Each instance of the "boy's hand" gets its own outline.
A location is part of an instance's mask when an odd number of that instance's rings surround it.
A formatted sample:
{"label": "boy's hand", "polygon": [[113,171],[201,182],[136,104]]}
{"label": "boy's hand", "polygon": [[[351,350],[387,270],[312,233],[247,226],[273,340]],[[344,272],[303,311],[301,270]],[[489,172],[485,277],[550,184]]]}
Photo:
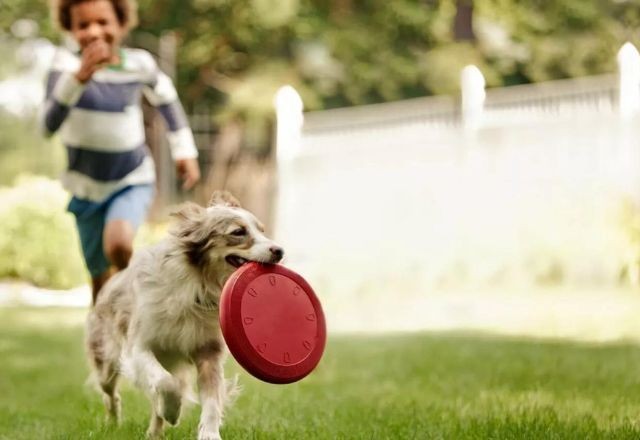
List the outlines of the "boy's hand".
{"label": "boy's hand", "polygon": [[78,81],[85,84],[91,78],[94,73],[106,64],[108,64],[112,56],[110,46],[105,41],[97,40],[85,47],[82,52],[81,66],[75,76]]}
{"label": "boy's hand", "polygon": [[183,182],[182,188],[185,190],[191,189],[200,179],[200,171],[198,163],[196,159],[180,159],[176,161],[176,165],[177,173],[179,177]]}

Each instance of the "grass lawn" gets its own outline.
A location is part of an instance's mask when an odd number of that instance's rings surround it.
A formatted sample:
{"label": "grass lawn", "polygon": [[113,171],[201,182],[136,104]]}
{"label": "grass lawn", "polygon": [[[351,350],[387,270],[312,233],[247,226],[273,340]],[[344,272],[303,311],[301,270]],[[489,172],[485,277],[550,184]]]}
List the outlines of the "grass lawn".
{"label": "grass lawn", "polygon": [[[316,372],[299,383],[286,386],[267,385],[241,373],[242,394],[228,412],[222,432],[224,439],[466,439],[640,438],[640,347],[624,343],[603,345],[493,337],[484,335],[423,333],[379,336],[335,336],[329,338],[326,354]],[[146,429],[149,410],[146,400],[128,385],[123,388],[123,424],[118,428],[105,423],[101,398],[83,384],[88,373],[82,347],[81,311],[68,310],[0,309],[0,439],[141,439]],[[166,439],[195,438],[198,408],[189,408],[178,428],[168,429]],[[233,359],[229,358],[227,373],[239,372]]]}

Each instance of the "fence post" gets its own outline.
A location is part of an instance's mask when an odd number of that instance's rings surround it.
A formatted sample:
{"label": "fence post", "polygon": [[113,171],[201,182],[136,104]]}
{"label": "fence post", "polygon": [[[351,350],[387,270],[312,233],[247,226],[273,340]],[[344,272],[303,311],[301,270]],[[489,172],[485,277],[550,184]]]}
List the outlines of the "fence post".
{"label": "fence post", "polygon": [[300,147],[302,126],[303,124],[303,103],[301,98],[297,91],[291,86],[287,85],[280,88],[275,95],[274,103],[276,110],[276,150],[278,162],[290,159],[297,153]]}
{"label": "fence post", "polygon": [[640,55],[636,47],[632,43],[628,42],[622,46],[618,52],[617,57],[619,73],[619,110],[621,115],[626,118],[637,112],[640,108]]}
{"label": "fence post", "polygon": [[478,67],[471,65],[464,67],[461,73],[462,113],[463,126],[467,129],[475,130],[481,126],[485,100],[486,96],[485,87],[486,84],[485,79]]}
{"label": "fence post", "polygon": [[302,128],[304,119],[303,112],[303,102],[297,91],[291,86],[287,85],[280,88],[273,99],[276,112],[276,139],[275,194],[272,215],[273,228],[275,237],[280,240],[286,240],[287,227],[286,223],[288,218],[292,218],[289,212],[295,204],[294,167],[293,159],[299,152],[301,145]]}

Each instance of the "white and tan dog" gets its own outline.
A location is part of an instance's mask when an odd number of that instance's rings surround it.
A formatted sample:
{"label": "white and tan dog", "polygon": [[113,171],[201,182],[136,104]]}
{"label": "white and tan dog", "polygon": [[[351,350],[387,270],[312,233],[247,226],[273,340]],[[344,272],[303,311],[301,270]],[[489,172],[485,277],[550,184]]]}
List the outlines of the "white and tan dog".
{"label": "white and tan dog", "polygon": [[116,421],[120,418],[120,399],[117,389],[118,378],[122,374],[143,390],[149,396],[152,406],[151,420],[148,432],[149,437],[161,436],[166,421],[173,426],[178,422],[182,402],[189,387],[189,372],[195,365],[200,402],[202,409],[198,431],[198,440],[219,439],[224,406],[232,387],[224,380],[223,371],[225,347],[219,326],[218,304],[222,286],[235,269],[247,261],[277,263],[283,258],[283,250],[264,235],[264,227],[228,193],[216,191],[206,209],[191,202],[175,214],[178,220],[170,235],[158,244],[136,252],[128,268],[114,276],[105,286],[87,320],[87,345],[89,357],[102,391],[108,414]]}

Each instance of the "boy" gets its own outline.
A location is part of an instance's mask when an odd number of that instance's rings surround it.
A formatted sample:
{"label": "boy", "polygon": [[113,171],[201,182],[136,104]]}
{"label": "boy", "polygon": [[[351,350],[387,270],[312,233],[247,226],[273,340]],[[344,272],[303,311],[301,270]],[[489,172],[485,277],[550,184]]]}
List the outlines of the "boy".
{"label": "boy", "polygon": [[171,80],[160,71],[151,55],[144,50],[120,48],[120,43],[137,21],[134,0],[57,0],[54,10],[58,25],[72,36],[81,50],[77,54],[62,48],[57,51],[47,82],[47,95],[42,120],[45,132],[50,135],[58,130],[68,152],[68,168],[63,178],[63,184],[73,195],[68,208],[75,216],[85,260],[92,278],[92,294],[94,305],[99,291],[113,272],[127,267],[131,255],[135,231],[144,220],[154,195],[155,174],[153,161],[146,145],[140,99],[142,92],[160,112],[168,126],[168,140],[179,174],[184,181],[183,188],[188,190],[199,180],[200,174],[193,137]]}

